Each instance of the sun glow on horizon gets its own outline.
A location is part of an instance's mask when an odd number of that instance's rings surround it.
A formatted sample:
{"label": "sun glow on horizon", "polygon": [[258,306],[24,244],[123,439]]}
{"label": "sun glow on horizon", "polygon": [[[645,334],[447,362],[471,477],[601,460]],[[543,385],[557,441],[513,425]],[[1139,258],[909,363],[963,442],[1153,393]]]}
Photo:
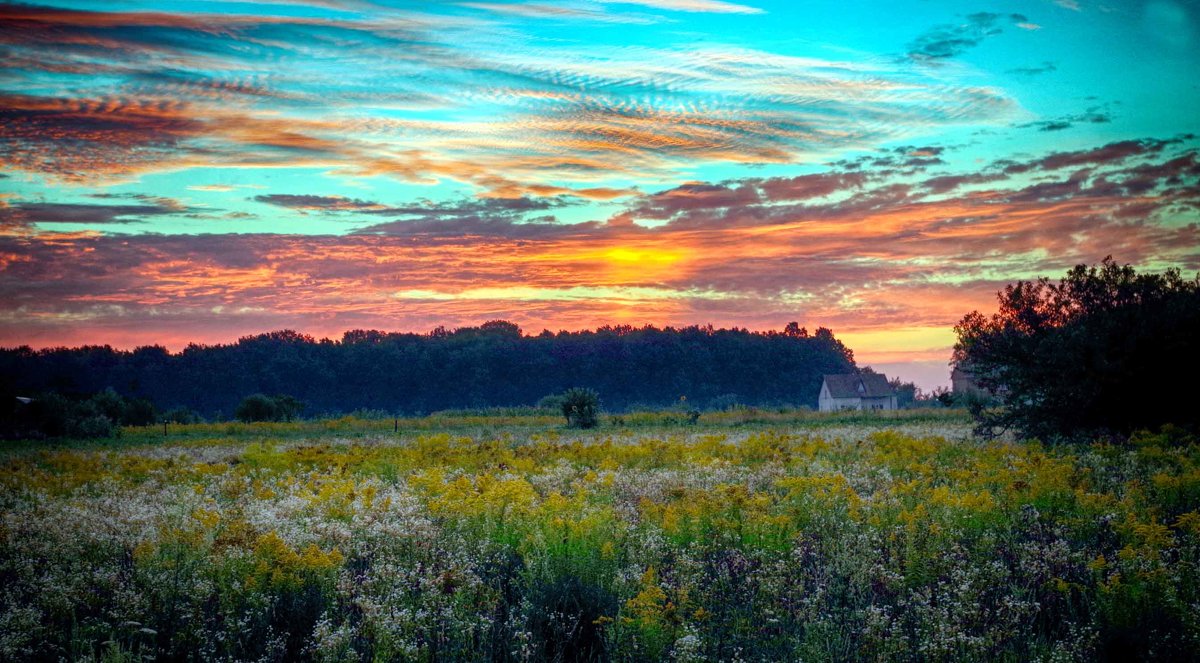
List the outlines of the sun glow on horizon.
{"label": "sun glow on horizon", "polygon": [[833,329],[859,356],[878,363],[935,362],[948,355],[954,323],[970,310],[990,310],[1004,285],[1112,257],[1145,269],[1200,269],[1200,144],[1193,109],[1199,107],[1200,7],[1176,1],[1095,4],[1016,0],[1000,8],[967,8],[949,0],[893,3],[783,2],[572,2],[394,3],[294,0],[260,3],[122,1],[118,10],[87,0],[39,0],[34,4],[0,4],[3,79],[0,89],[0,344],[33,345],[217,342],[278,328],[334,335],[348,329],[433,329],[506,318],[527,328],[584,329],[614,323],[778,329],[790,321]]}

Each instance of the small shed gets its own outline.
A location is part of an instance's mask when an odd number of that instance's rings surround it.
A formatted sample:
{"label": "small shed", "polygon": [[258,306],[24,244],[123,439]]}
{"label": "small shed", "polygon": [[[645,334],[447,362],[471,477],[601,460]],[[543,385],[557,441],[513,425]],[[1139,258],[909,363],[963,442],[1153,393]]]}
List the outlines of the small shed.
{"label": "small shed", "polygon": [[819,409],[823,412],[847,410],[898,410],[896,394],[884,374],[874,373],[855,374],[825,375],[819,397]]}
{"label": "small shed", "polygon": [[956,365],[951,372],[952,392],[955,395],[967,395],[982,394],[984,390],[976,383],[974,374],[967,368],[962,366]]}
{"label": "small shed", "polygon": [[952,390],[953,396],[960,397],[992,398],[1002,396],[1007,392],[1002,386],[994,392],[979,385],[978,374],[967,364],[955,365],[951,374]]}

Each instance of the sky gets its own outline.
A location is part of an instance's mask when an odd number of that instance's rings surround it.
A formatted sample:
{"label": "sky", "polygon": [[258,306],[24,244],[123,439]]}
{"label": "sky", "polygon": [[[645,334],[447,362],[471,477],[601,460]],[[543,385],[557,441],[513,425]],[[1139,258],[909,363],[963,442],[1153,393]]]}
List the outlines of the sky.
{"label": "sky", "polygon": [[1165,0],[1032,0],[1027,2],[622,0],[411,2],[397,0],[147,1],[0,3],[0,346],[161,345],[174,349],[284,328],[337,339],[347,329],[423,331],[506,318],[531,333],[618,323],[780,329],[790,321],[831,328],[865,364],[929,387],[947,384],[954,323],[971,310],[991,311],[1003,285],[1113,258],[1146,270],[1200,271],[1200,3]]}

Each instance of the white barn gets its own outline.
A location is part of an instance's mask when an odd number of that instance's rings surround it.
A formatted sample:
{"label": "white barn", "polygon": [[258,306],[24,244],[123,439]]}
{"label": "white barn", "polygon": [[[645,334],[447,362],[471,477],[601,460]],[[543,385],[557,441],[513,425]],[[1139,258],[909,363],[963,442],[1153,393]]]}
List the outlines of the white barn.
{"label": "white barn", "polygon": [[896,396],[885,375],[876,373],[857,374],[825,375],[819,397],[819,409],[823,412],[846,410],[898,410]]}

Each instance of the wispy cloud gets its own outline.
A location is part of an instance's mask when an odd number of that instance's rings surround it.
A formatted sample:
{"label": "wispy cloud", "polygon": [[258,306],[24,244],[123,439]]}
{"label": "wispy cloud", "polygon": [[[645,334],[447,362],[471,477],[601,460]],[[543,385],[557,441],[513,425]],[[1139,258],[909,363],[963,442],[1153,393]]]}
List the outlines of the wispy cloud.
{"label": "wispy cloud", "polygon": [[[1185,111],[1194,94],[1185,44],[1161,41],[1175,14],[1089,13],[1084,22],[1048,4],[1028,15],[996,11],[950,14],[925,2],[855,26],[828,4],[706,0],[461,0],[419,3],[369,0],[173,3],[41,0],[69,7],[0,3],[0,332],[0,343],[216,341],[283,326],[336,334],[349,327],[429,328],[505,317],[531,328],[578,327],[618,321],[775,327],[791,319],[832,326],[849,338],[927,353],[944,352],[948,325],[1010,281],[1113,255],[1154,268],[1200,269],[1200,159]],[[1160,40],[1133,54],[1104,40],[1127,26]],[[1187,14],[1171,33],[1186,38]]]}
{"label": "wispy cloud", "polygon": [[[458,180],[486,195],[514,197],[570,193],[609,198],[626,193],[601,182],[633,173],[667,175],[684,163],[783,163],[937,127],[969,122],[1001,122],[1014,111],[1014,103],[1000,90],[964,85],[881,60],[845,61],[785,56],[743,47],[711,46],[696,48],[622,47],[600,52],[563,45],[512,47],[521,34],[472,33],[472,23],[449,17],[413,15],[340,19],[306,17],[74,11],[14,5],[0,11],[13,28],[0,37],[28,73],[48,49],[59,85],[35,94],[6,94],[2,110],[5,166],[84,184],[132,177],[141,172],[212,165],[242,167],[317,167],[352,175],[384,174],[412,181]],[[686,11],[747,12],[753,9],[732,3],[665,1],[638,4]],[[77,85],[101,72],[107,77],[81,98]],[[430,108],[443,109],[434,121]]]}
{"label": "wispy cloud", "polygon": [[613,23],[645,24],[655,22],[652,17],[623,14],[616,14],[606,11],[603,5],[589,2],[580,2],[569,4],[557,4],[534,2],[517,2],[513,3],[497,2],[463,2],[462,6],[516,17],[566,21],[586,20]]}
{"label": "wispy cloud", "polygon": [[616,4],[639,5],[652,8],[689,12],[726,13],[737,14],[756,14],[763,13],[763,10],[751,6],[718,0],[602,0],[602,1]]}
{"label": "wispy cloud", "polygon": [[1007,70],[1007,73],[1028,76],[1035,76],[1040,74],[1049,73],[1057,70],[1057,66],[1053,62],[1045,61],[1039,65],[1019,67]]}
{"label": "wispy cloud", "polygon": [[1071,114],[1049,119],[1023,123],[1015,125],[1019,128],[1034,128],[1046,132],[1067,130],[1078,124],[1106,124],[1112,122],[1112,116],[1106,107],[1092,107],[1080,113]]}
{"label": "wispy cloud", "polygon": [[504,198],[490,197],[436,202],[423,201],[406,205],[386,205],[378,202],[347,198],[339,196],[270,194],[254,197],[255,201],[307,213],[385,217],[392,219],[384,222],[374,218],[365,225],[357,223],[354,232],[360,234],[404,236],[481,236],[520,237],[578,235],[592,228],[595,224],[584,223],[564,224],[558,222],[548,211],[580,204],[580,198],[573,196]]}
{"label": "wispy cloud", "polygon": [[153,217],[182,214],[189,211],[187,207],[175,200],[149,196],[135,196],[131,202],[122,204],[62,203],[36,202],[20,202],[0,207],[0,223],[10,227],[17,224],[24,226],[36,224],[120,224],[141,223]]}
{"label": "wispy cloud", "polygon": [[[901,173],[890,163],[845,164],[807,175],[689,183],[636,197],[610,222],[563,223],[545,218],[574,199],[467,199],[406,205],[332,195],[263,195],[256,200],[281,209],[367,220],[361,234],[307,237],[283,235],[127,236],[41,234],[0,237],[0,289],[21,295],[0,301],[0,315],[22,323],[0,324],[0,343],[44,337],[67,338],[81,316],[88,317],[91,342],[139,338],[160,341],[170,333],[189,340],[224,340],[238,333],[287,326],[331,335],[350,327],[419,328],[505,317],[529,326],[578,327],[625,319],[680,323],[735,319],[744,325],[769,327],[797,317],[869,337],[904,328],[911,337],[935,339],[965,311],[987,303],[1006,279],[1062,271],[1064,267],[1112,254],[1127,262],[1163,262],[1200,270],[1200,228],[1177,219],[1200,208],[1200,151],[1191,138],[1128,141],[1028,158],[999,159],[972,171],[947,170],[943,163]],[[130,198],[129,204],[100,205],[86,213],[118,220],[171,212],[178,206]],[[55,219],[73,216],[79,210],[15,201],[12,208]],[[883,152],[878,158],[942,156],[936,146]],[[919,352],[941,352],[933,341]]]}
{"label": "wispy cloud", "polygon": [[1006,15],[988,12],[978,12],[966,16],[964,21],[960,23],[938,25],[918,36],[909,46],[908,56],[915,60],[935,60],[956,57],[977,46],[986,39],[1002,33],[1004,24],[1009,23],[1028,30],[1037,28],[1022,14],[1010,14]]}

